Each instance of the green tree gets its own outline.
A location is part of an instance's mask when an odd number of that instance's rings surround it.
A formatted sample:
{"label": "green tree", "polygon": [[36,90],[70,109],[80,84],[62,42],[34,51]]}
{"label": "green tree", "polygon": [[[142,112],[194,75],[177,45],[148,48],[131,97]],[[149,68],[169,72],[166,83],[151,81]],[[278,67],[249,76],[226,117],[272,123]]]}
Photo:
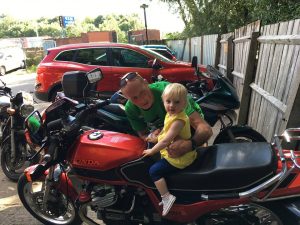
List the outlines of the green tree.
{"label": "green tree", "polygon": [[128,31],[132,30],[141,29],[143,26],[141,21],[138,17],[137,14],[127,15],[128,16],[118,15],[113,14],[105,17],[103,23],[98,28],[102,31],[116,31],[118,39],[118,42],[127,42],[127,35]]}
{"label": "green tree", "polygon": [[97,16],[94,20],[94,24],[96,28],[99,28],[99,25],[103,23],[104,21],[104,17],[101,15]]}
{"label": "green tree", "polygon": [[263,24],[269,24],[300,18],[300,4],[299,0],[160,0],[163,2],[167,2],[171,8],[175,8],[175,11],[179,13],[185,25],[184,35],[189,37],[207,34],[220,33],[226,33],[257,20],[261,20]]}

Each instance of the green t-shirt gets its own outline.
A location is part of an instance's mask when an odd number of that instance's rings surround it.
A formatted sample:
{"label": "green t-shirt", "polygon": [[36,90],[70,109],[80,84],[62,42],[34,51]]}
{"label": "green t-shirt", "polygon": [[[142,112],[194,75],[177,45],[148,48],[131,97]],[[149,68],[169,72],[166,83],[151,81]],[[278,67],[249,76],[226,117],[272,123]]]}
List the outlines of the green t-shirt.
{"label": "green t-shirt", "polygon": [[[154,130],[163,127],[166,113],[161,96],[165,88],[169,83],[164,81],[156,82],[149,85],[154,97],[154,102],[152,106],[148,109],[144,110],[138,107],[128,100],[125,106],[125,111],[128,118],[132,127],[136,131],[141,131],[146,129],[150,130]],[[190,96],[187,107],[186,106],[185,112],[188,116],[195,111],[199,112],[199,113],[203,119],[203,114],[198,104],[193,101]]]}

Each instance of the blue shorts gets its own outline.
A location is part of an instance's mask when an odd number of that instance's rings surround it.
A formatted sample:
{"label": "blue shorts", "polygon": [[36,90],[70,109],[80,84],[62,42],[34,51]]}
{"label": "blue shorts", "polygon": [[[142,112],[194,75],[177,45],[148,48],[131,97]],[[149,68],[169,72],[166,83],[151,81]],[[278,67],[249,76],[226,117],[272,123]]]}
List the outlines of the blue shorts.
{"label": "blue shorts", "polygon": [[160,179],[164,177],[168,176],[168,175],[181,170],[181,169],[175,167],[170,164],[166,159],[163,158],[153,164],[150,168],[149,171],[150,177],[152,178],[153,182],[155,182]]}

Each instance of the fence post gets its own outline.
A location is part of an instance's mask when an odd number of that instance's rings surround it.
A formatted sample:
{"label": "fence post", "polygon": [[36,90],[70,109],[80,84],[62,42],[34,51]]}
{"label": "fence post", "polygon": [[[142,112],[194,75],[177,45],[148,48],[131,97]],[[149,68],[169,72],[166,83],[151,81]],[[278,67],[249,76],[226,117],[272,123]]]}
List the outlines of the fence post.
{"label": "fence post", "polygon": [[220,56],[221,46],[220,39],[221,41],[221,37],[219,34],[216,40],[216,49],[215,58],[215,62],[214,67],[217,68],[218,68],[218,66],[220,62]]}
{"label": "fence post", "polygon": [[232,36],[230,36],[227,40],[227,45],[228,49],[227,56],[226,75],[229,80],[233,81],[233,77],[232,73],[233,67],[233,41],[234,37]]}
{"label": "fence post", "polygon": [[255,72],[256,58],[258,43],[257,39],[259,36],[259,32],[252,32],[251,37],[249,51],[248,60],[246,66],[246,70],[244,76],[244,81],[242,94],[241,99],[241,103],[240,107],[238,120],[238,124],[247,124],[248,120],[248,116],[250,104],[250,100],[251,92],[250,84],[254,81],[255,77]]}
{"label": "fence post", "polygon": [[193,42],[191,40],[193,39],[189,38],[189,62],[191,62],[191,56],[192,47],[191,44],[192,46],[191,42]]}
{"label": "fence post", "polygon": [[184,41],[182,54],[181,55],[180,60],[183,60],[184,55],[185,51],[185,50],[187,39],[184,40]]}

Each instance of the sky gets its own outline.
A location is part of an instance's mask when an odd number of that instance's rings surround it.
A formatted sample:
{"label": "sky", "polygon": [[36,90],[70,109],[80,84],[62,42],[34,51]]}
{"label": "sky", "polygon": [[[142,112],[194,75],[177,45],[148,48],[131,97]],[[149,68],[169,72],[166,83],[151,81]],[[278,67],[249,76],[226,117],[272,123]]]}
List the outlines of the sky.
{"label": "sky", "polygon": [[135,13],[139,15],[144,25],[144,11],[140,6],[145,3],[149,6],[146,10],[147,25],[148,29],[159,29],[162,34],[170,32],[183,31],[184,25],[178,13],[174,14],[172,13],[173,9],[169,9],[168,5],[157,0],[84,0],[82,1],[74,0],[1,0],[0,14],[9,15],[17,19],[36,19],[42,17],[52,18],[58,16],[74,16],[76,20],[83,20],[86,16],[95,17],[99,15],[117,14],[128,15]]}

